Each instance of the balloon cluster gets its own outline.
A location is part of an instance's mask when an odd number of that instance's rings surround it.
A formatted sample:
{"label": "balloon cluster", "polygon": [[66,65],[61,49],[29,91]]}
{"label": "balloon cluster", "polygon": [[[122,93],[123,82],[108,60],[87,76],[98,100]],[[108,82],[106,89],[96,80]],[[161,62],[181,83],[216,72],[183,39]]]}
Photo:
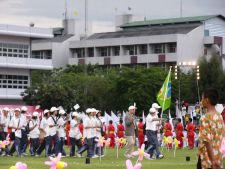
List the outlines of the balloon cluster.
{"label": "balloon cluster", "polygon": [[3,140],[5,141],[0,141],[0,148],[3,148],[4,149],[8,144],[9,146],[10,142],[9,140]]}

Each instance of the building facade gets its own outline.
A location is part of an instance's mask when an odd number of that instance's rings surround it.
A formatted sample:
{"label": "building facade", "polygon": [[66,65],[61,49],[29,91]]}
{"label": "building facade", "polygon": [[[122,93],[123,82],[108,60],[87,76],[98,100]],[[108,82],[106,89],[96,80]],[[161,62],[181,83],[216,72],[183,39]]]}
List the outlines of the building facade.
{"label": "building facade", "polygon": [[131,22],[120,25],[121,30],[115,32],[101,33],[94,34],[83,40],[77,41],[71,41],[69,45],[70,51],[69,64],[96,64],[104,66],[141,65],[151,66],[152,65],[177,64],[180,62],[197,62],[199,57],[204,56],[210,56],[215,54],[219,54],[224,67],[225,67],[225,59],[224,61],[225,53],[225,20],[224,16],[218,15],[212,15],[208,16],[188,17],[156,20]]}
{"label": "building facade", "polygon": [[53,38],[52,30],[48,29],[32,27],[28,27],[9,25],[0,25],[0,104],[22,104],[22,99],[21,94],[26,88],[30,86],[31,82],[30,74],[32,70],[49,70],[53,69],[52,59],[48,58],[35,58],[32,54],[31,48],[32,44],[31,43],[33,39],[46,39]]}

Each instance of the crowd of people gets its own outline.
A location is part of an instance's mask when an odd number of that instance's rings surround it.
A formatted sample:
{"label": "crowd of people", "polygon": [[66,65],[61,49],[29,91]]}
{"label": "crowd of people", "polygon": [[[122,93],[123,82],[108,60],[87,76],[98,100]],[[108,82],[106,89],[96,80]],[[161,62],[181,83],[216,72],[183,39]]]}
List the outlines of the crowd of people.
{"label": "crowd of people", "polygon": [[[129,107],[124,119],[120,119],[116,127],[112,119],[107,123],[103,117],[101,117],[101,112],[93,108],[87,108],[85,117],[81,116],[77,111],[70,114],[66,113],[64,110],[53,107],[49,110],[44,110],[41,116],[39,112],[34,112],[28,115],[26,106],[12,110],[6,107],[1,111],[0,122],[0,141],[10,140],[11,144],[0,147],[0,154],[3,156],[12,156],[16,154],[20,156],[28,155],[27,150],[29,147],[30,156],[39,156],[44,152],[45,157],[52,156],[57,156],[58,152],[64,156],[77,157],[81,157],[86,150],[88,158],[94,158],[105,155],[102,149],[97,146],[97,140],[103,137],[110,140],[109,148],[115,148],[116,137],[126,139],[126,145],[120,145],[120,149],[126,146],[125,157],[132,158],[136,143],[140,148],[142,144],[146,145],[146,151],[150,156],[149,160],[157,159],[161,159],[165,156],[160,152],[160,146],[163,146],[163,137],[169,137],[176,138],[179,142],[178,148],[182,148],[186,145],[190,150],[199,145],[199,161],[198,165],[202,165],[203,161],[205,166],[220,165],[221,156],[211,155],[216,152],[209,152],[208,149],[218,149],[219,144],[224,134],[224,126],[222,117],[215,109],[216,100],[215,91],[204,92],[202,104],[207,110],[203,116],[200,123],[200,128],[196,127],[192,118],[189,118],[187,123],[183,123],[181,118],[177,118],[174,126],[170,119],[159,118],[159,109],[161,108],[157,103],[153,103],[144,122],[141,117],[138,121],[135,115],[136,107],[132,106]],[[64,146],[69,145],[69,153],[67,156]],[[216,162],[210,164],[209,159]],[[170,145],[167,149],[172,149],[172,145]]]}

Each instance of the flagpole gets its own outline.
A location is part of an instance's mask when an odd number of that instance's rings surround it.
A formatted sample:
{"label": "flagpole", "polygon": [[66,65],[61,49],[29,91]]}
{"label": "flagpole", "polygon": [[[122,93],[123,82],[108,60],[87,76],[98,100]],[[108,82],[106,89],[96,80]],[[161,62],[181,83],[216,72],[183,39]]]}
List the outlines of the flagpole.
{"label": "flagpole", "polygon": [[168,90],[168,84],[170,76],[171,72],[172,65],[171,67],[170,65],[169,75],[168,76],[169,78],[167,79],[166,86],[166,91],[164,95],[163,104],[161,114],[161,119],[162,117],[165,104],[165,102]]}

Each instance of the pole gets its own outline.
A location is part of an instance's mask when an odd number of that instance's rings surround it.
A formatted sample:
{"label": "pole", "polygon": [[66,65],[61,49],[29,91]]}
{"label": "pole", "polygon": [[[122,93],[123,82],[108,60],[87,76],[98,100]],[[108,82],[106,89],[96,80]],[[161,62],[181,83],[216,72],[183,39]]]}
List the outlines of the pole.
{"label": "pole", "polygon": [[85,0],[85,39],[87,37],[88,25],[88,0]]}
{"label": "pole", "polygon": [[182,0],[180,0],[180,17],[182,18],[183,17],[183,13],[182,8],[183,4]]}
{"label": "pole", "polygon": [[[166,84],[166,91],[164,95],[163,104],[162,108],[161,117],[162,118],[164,106],[165,106],[165,102],[167,94],[168,86],[169,79],[168,77]],[[172,68],[170,65],[169,76],[168,74],[169,78],[171,73],[171,68]]]}

